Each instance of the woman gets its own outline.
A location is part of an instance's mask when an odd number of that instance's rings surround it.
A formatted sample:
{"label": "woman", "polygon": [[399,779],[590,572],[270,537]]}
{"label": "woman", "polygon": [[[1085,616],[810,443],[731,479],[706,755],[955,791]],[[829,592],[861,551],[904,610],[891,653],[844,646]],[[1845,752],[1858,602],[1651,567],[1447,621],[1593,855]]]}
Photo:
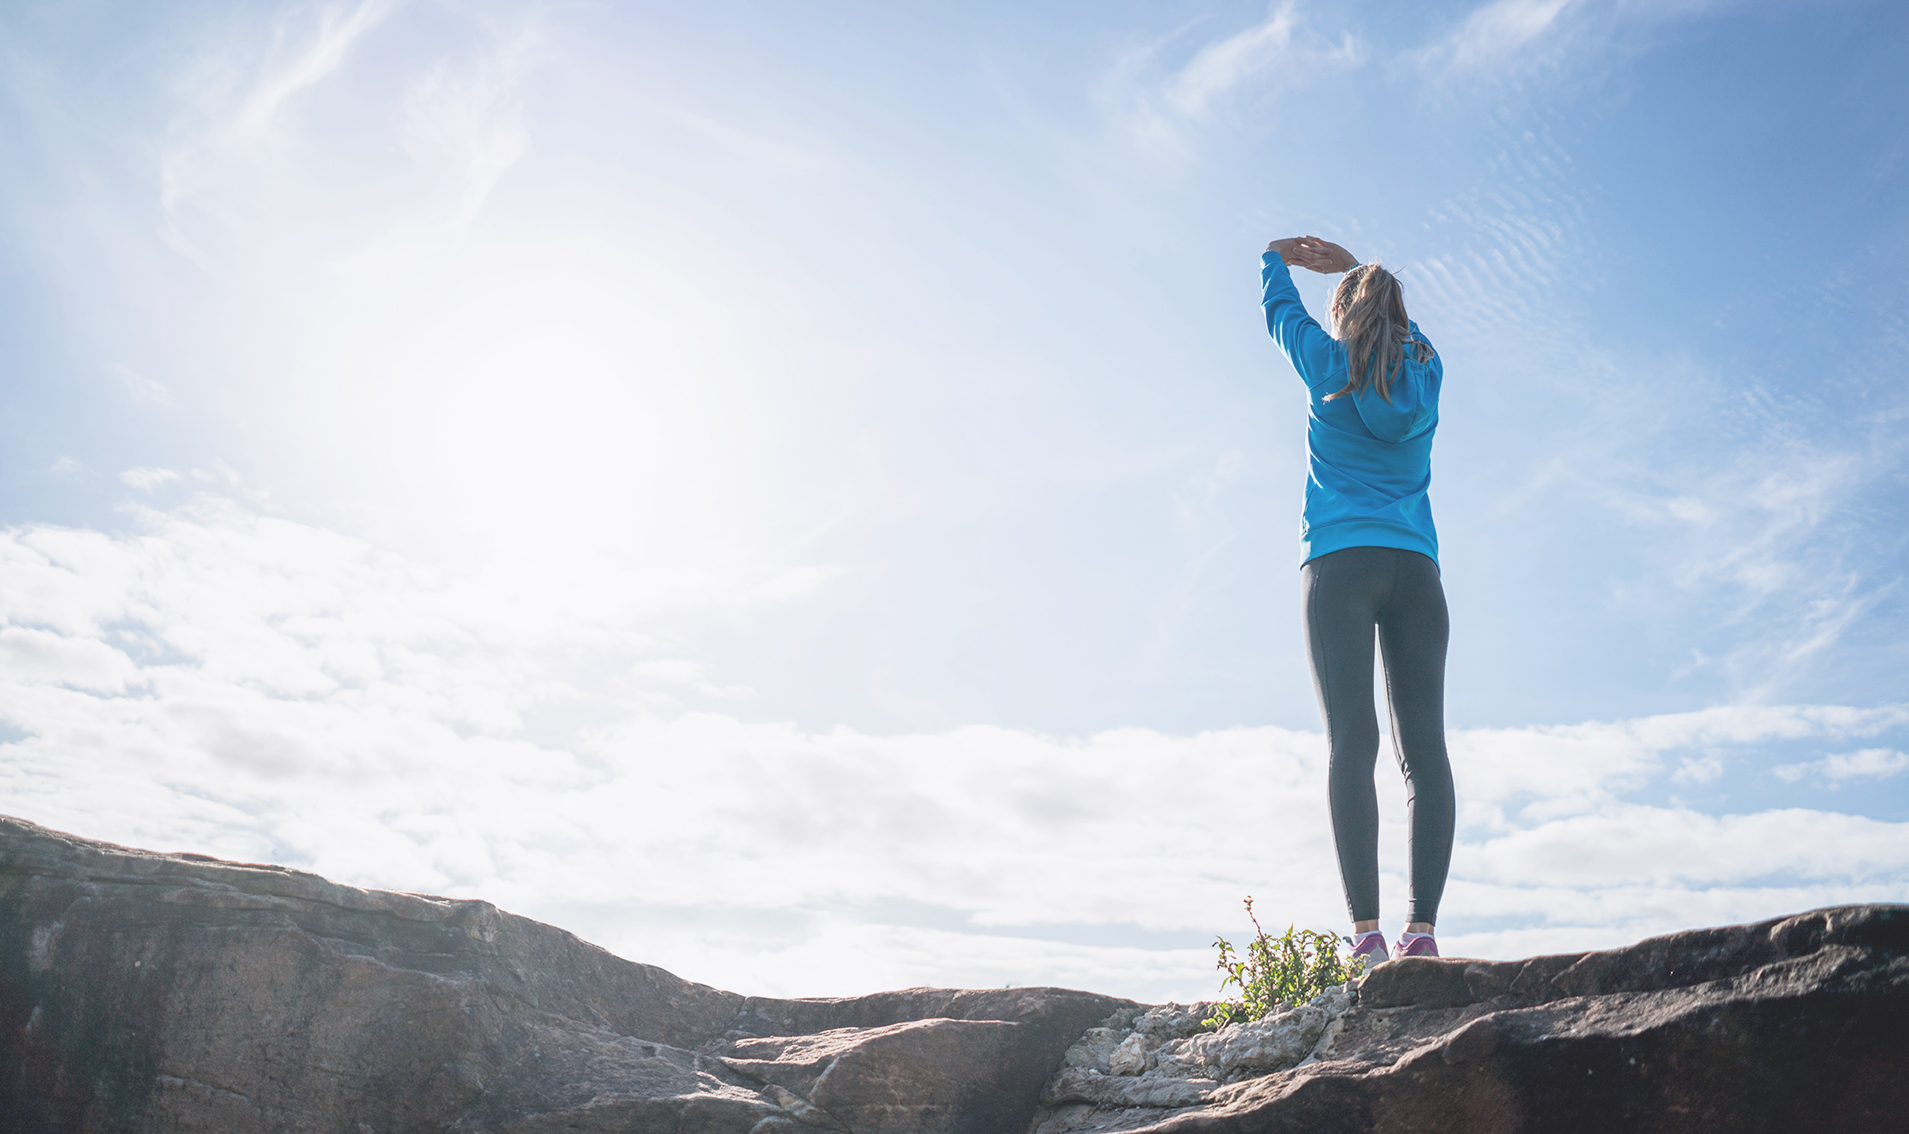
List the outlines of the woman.
{"label": "woman", "polygon": [[[1361,264],[1342,246],[1311,236],[1272,241],[1263,258],[1263,301],[1270,333],[1309,389],[1308,479],[1302,528],[1302,593],[1309,655],[1330,749],[1329,799],[1338,859],[1354,931],[1353,955],[1371,965],[1391,959],[1379,925],[1378,814],[1374,772],[1379,742],[1372,677],[1375,626],[1382,649],[1393,735],[1406,784],[1410,827],[1410,910],[1396,956],[1438,956],[1433,929],[1449,865],[1454,827],[1454,793],[1444,740],[1442,700],[1448,621],[1437,561],[1437,541],[1427,493],[1442,366],[1429,341],[1407,317],[1398,280],[1378,264]],[[1332,335],[1307,314],[1287,268],[1294,264],[1323,273],[1346,273],[1332,294]]]}

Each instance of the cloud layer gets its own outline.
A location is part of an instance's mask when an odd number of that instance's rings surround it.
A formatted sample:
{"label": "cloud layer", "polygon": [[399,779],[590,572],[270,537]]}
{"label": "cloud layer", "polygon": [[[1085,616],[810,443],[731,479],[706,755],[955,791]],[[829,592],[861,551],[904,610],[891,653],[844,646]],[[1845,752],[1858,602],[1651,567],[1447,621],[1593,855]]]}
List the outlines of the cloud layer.
{"label": "cloud layer", "polygon": [[[752,993],[831,994],[907,984],[1061,983],[1150,998],[1211,995],[1209,935],[1235,931],[1244,894],[1275,918],[1328,927],[1341,919],[1323,799],[1324,745],[1318,734],[1265,727],[1176,736],[1135,729],[1067,739],[981,725],[900,737],[821,731],[672,706],[686,686],[745,697],[644,630],[657,609],[688,601],[667,587],[612,608],[540,604],[484,580],[458,579],[340,535],[208,496],[170,511],[137,510],[132,534],[22,526],[0,540],[0,810],[96,838],[299,865],[356,884],[474,896],[566,925],[626,955]],[[1798,806],[1726,814],[1640,800],[1684,758],[1728,751],[1731,773],[1754,777],[1758,745],[1807,742],[1831,752],[1809,769],[1831,779],[1899,772],[1901,755],[1874,742],[1909,730],[1909,708],[1734,707],[1605,724],[1459,731],[1451,737],[1464,814],[1445,923],[1447,951],[1502,955],[1612,944],[1650,932],[1755,917],[1828,902],[1909,897],[1909,824]],[[1384,768],[1386,900],[1395,911],[1403,900],[1399,793]],[[801,591],[727,593],[712,584],[695,602],[799,601]]]}

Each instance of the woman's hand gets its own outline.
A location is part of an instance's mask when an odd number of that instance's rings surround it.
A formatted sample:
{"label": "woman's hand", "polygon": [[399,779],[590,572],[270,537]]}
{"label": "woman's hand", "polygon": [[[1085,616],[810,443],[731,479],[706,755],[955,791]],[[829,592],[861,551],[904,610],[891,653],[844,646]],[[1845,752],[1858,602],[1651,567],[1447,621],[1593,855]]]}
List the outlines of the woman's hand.
{"label": "woman's hand", "polygon": [[1360,261],[1345,248],[1335,243],[1313,236],[1303,236],[1290,241],[1292,252],[1282,251],[1282,257],[1288,265],[1297,265],[1325,274],[1344,272],[1358,265]]}
{"label": "woman's hand", "polygon": [[1298,262],[1295,257],[1301,238],[1283,238],[1271,241],[1266,248],[1266,252],[1276,252],[1280,254],[1283,262],[1290,267]]}

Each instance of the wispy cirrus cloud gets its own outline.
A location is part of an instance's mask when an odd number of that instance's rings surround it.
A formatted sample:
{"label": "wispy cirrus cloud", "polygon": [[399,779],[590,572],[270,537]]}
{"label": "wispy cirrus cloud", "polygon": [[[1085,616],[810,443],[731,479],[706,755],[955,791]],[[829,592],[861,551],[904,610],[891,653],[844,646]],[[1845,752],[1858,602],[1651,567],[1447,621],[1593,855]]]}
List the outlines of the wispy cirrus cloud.
{"label": "wispy cirrus cloud", "polygon": [[1504,62],[1508,57],[1530,47],[1556,28],[1562,14],[1577,0],[1494,0],[1474,11],[1450,34],[1421,51],[1418,57],[1424,62],[1444,62],[1455,68],[1474,69]]}
{"label": "wispy cirrus cloud", "polygon": [[[263,26],[239,24],[175,81],[179,102],[158,163],[159,200],[168,244],[210,267],[223,267],[236,250],[251,247],[256,255],[282,254],[289,236],[314,245],[320,258],[351,268],[382,267],[415,255],[421,242],[469,224],[503,176],[527,154],[530,142],[519,91],[524,79],[546,56],[539,12],[533,5],[510,20],[460,19],[457,12],[441,12],[432,26],[399,28],[397,0],[359,0],[356,4],[285,7]],[[381,36],[427,35],[444,46],[412,60],[405,72],[355,84],[341,83],[356,57]],[[351,140],[366,129],[357,105],[367,97],[390,104],[370,125],[381,138]],[[358,118],[341,138],[334,119]],[[368,181],[381,186],[376,194],[361,191]]]}
{"label": "wispy cirrus cloud", "polygon": [[[267,62],[226,122],[225,130],[239,134],[256,134],[269,130],[286,100],[315,85],[336,72],[355,43],[393,11],[395,0],[361,0],[355,5],[323,5],[314,9],[286,11],[274,23]],[[301,36],[293,21],[314,20],[316,26]]]}
{"label": "wispy cirrus cloud", "polygon": [[[1506,495],[1582,499],[1603,513],[1603,521],[1635,542],[1611,584],[1623,605],[1639,610],[1666,609],[1703,620],[1692,632],[1697,650],[1675,677],[1709,674],[1736,700],[1778,699],[1834,656],[1837,648],[1902,602],[1904,576],[1891,550],[1904,544],[1881,501],[1902,458],[1886,435],[1875,433],[1840,444],[1795,428],[1821,411],[1800,395],[1682,358],[1616,361],[1595,350],[1560,365],[1603,405],[1561,436],[1554,451],[1539,458],[1526,485]],[[1737,434],[1723,451],[1679,451],[1674,439],[1704,420]]]}
{"label": "wispy cirrus cloud", "polygon": [[1327,47],[1318,42],[1294,41],[1302,26],[1296,4],[1290,0],[1275,7],[1263,22],[1203,47],[1161,87],[1163,102],[1187,118],[1204,118],[1215,100],[1277,68],[1298,66],[1309,68],[1351,66],[1362,60],[1362,49],[1350,33],[1345,33],[1337,46]]}
{"label": "wispy cirrus cloud", "polygon": [[[1506,123],[1502,144],[1475,188],[1440,200],[1425,210],[1437,252],[1396,263],[1412,310],[1477,388],[1519,405],[1522,418],[1550,420],[1545,446],[1527,452],[1501,436],[1490,443],[1503,464],[1480,489],[1495,499],[1499,512],[1547,524],[1551,516],[1573,514],[1577,531],[1607,531],[1596,561],[1602,578],[1581,578],[1579,589],[1602,589],[1615,606],[1685,622],[1689,643],[1664,671],[1671,680],[1710,684],[1722,697],[1745,702],[1788,698],[1845,643],[1903,600],[1902,533],[1886,519],[1905,453],[1889,423],[1902,414],[1894,389],[1880,391],[1855,415],[1829,409],[1820,384],[1796,382],[1786,362],[1747,367],[1679,349],[1652,354],[1626,350],[1591,318],[1595,297],[1622,276],[1596,238],[1597,193],[1584,185],[1573,155],[1542,116]],[[1881,366],[1884,348],[1843,365],[1850,373]],[[1702,764],[1692,764],[1686,780],[1701,782]]]}
{"label": "wispy cirrus cloud", "polygon": [[325,80],[339,69],[355,44],[390,14],[396,0],[361,0],[355,5],[282,10],[260,38],[245,37],[214,53],[179,84],[193,95],[186,104],[189,109],[172,124],[173,140],[159,162],[159,196],[174,244],[191,245],[178,234],[178,210],[216,181],[221,158],[271,137],[287,102]]}
{"label": "wispy cirrus cloud", "polygon": [[1123,133],[1161,156],[1185,154],[1190,132],[1227,104],[1318,83],[1364,63],[1367,51],[1351,32],[1342,32],[1336,41],[1313,29],[1293,0],[1273,6],[1261,22],[1203,43],[1186,56],[1183,44],[1192,28],[1126,52],[1102,81],[1098,93],[1103,106]]}
{"label": "wispy cirrus cloud", "polygon": [[1608,66],[1613,50],[1629,53],[1648,41],[1648,30],[1669,22],[1695,17],[1738,5],[1738,0],[1653,0],[1647,4],[1631,0],[1488,0],[1430,43],[1401,53],[1405,61],[1436,77],[1463,82],[1489,82],[1500,78],[1529,75],[1536,68],[1579,69]]}
{"label": "wispy cirrus cloud", "polygon": [[1576,332],[1556,298],[1560,288],[1582,273],[1591,245],[1585,222],[1587,197],[1576,176],[1571,155],[1542,121],[1502,129],[1504,145],[1486,165],[1473,188],[1432,203],[1425,208],[1425,224],[1437,234],[1438,254],[1407,259],[1397,267],[1414,313],[1422,311],[1447,333],[1479,340],[1501,337],[1506,328],[1514,328],[1521,339],[1554,346],[1564,343]]}

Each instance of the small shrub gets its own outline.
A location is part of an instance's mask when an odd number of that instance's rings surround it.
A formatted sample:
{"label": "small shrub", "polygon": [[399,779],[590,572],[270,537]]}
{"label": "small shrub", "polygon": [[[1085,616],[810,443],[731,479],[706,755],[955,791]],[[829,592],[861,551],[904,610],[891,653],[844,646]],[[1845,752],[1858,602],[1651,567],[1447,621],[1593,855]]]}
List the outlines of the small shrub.
{"label": "small shrub", "polygon": [[1245,898],[1245,907],[1256,934],[1242,955],[1223,937],[1216,937],[1215,948],[1219,950],[1218,968],[1225,974],[1221,988],[1222,997],[1230,986],[1239,988],[1239,997],[1215,1003],[1213,1015],[1203,1022],[1214,1029],[1231,1022],[1247,1022],[1259,1019],[1283,1006],[1304,1004],[1323,991],[1358,977],[1363,968],[1363,959],[1354,963],[1340,955],[1341,939],[1335,934],[1290,928],[1277,939],[1266,934],[1253,913],[1253,898]]}

